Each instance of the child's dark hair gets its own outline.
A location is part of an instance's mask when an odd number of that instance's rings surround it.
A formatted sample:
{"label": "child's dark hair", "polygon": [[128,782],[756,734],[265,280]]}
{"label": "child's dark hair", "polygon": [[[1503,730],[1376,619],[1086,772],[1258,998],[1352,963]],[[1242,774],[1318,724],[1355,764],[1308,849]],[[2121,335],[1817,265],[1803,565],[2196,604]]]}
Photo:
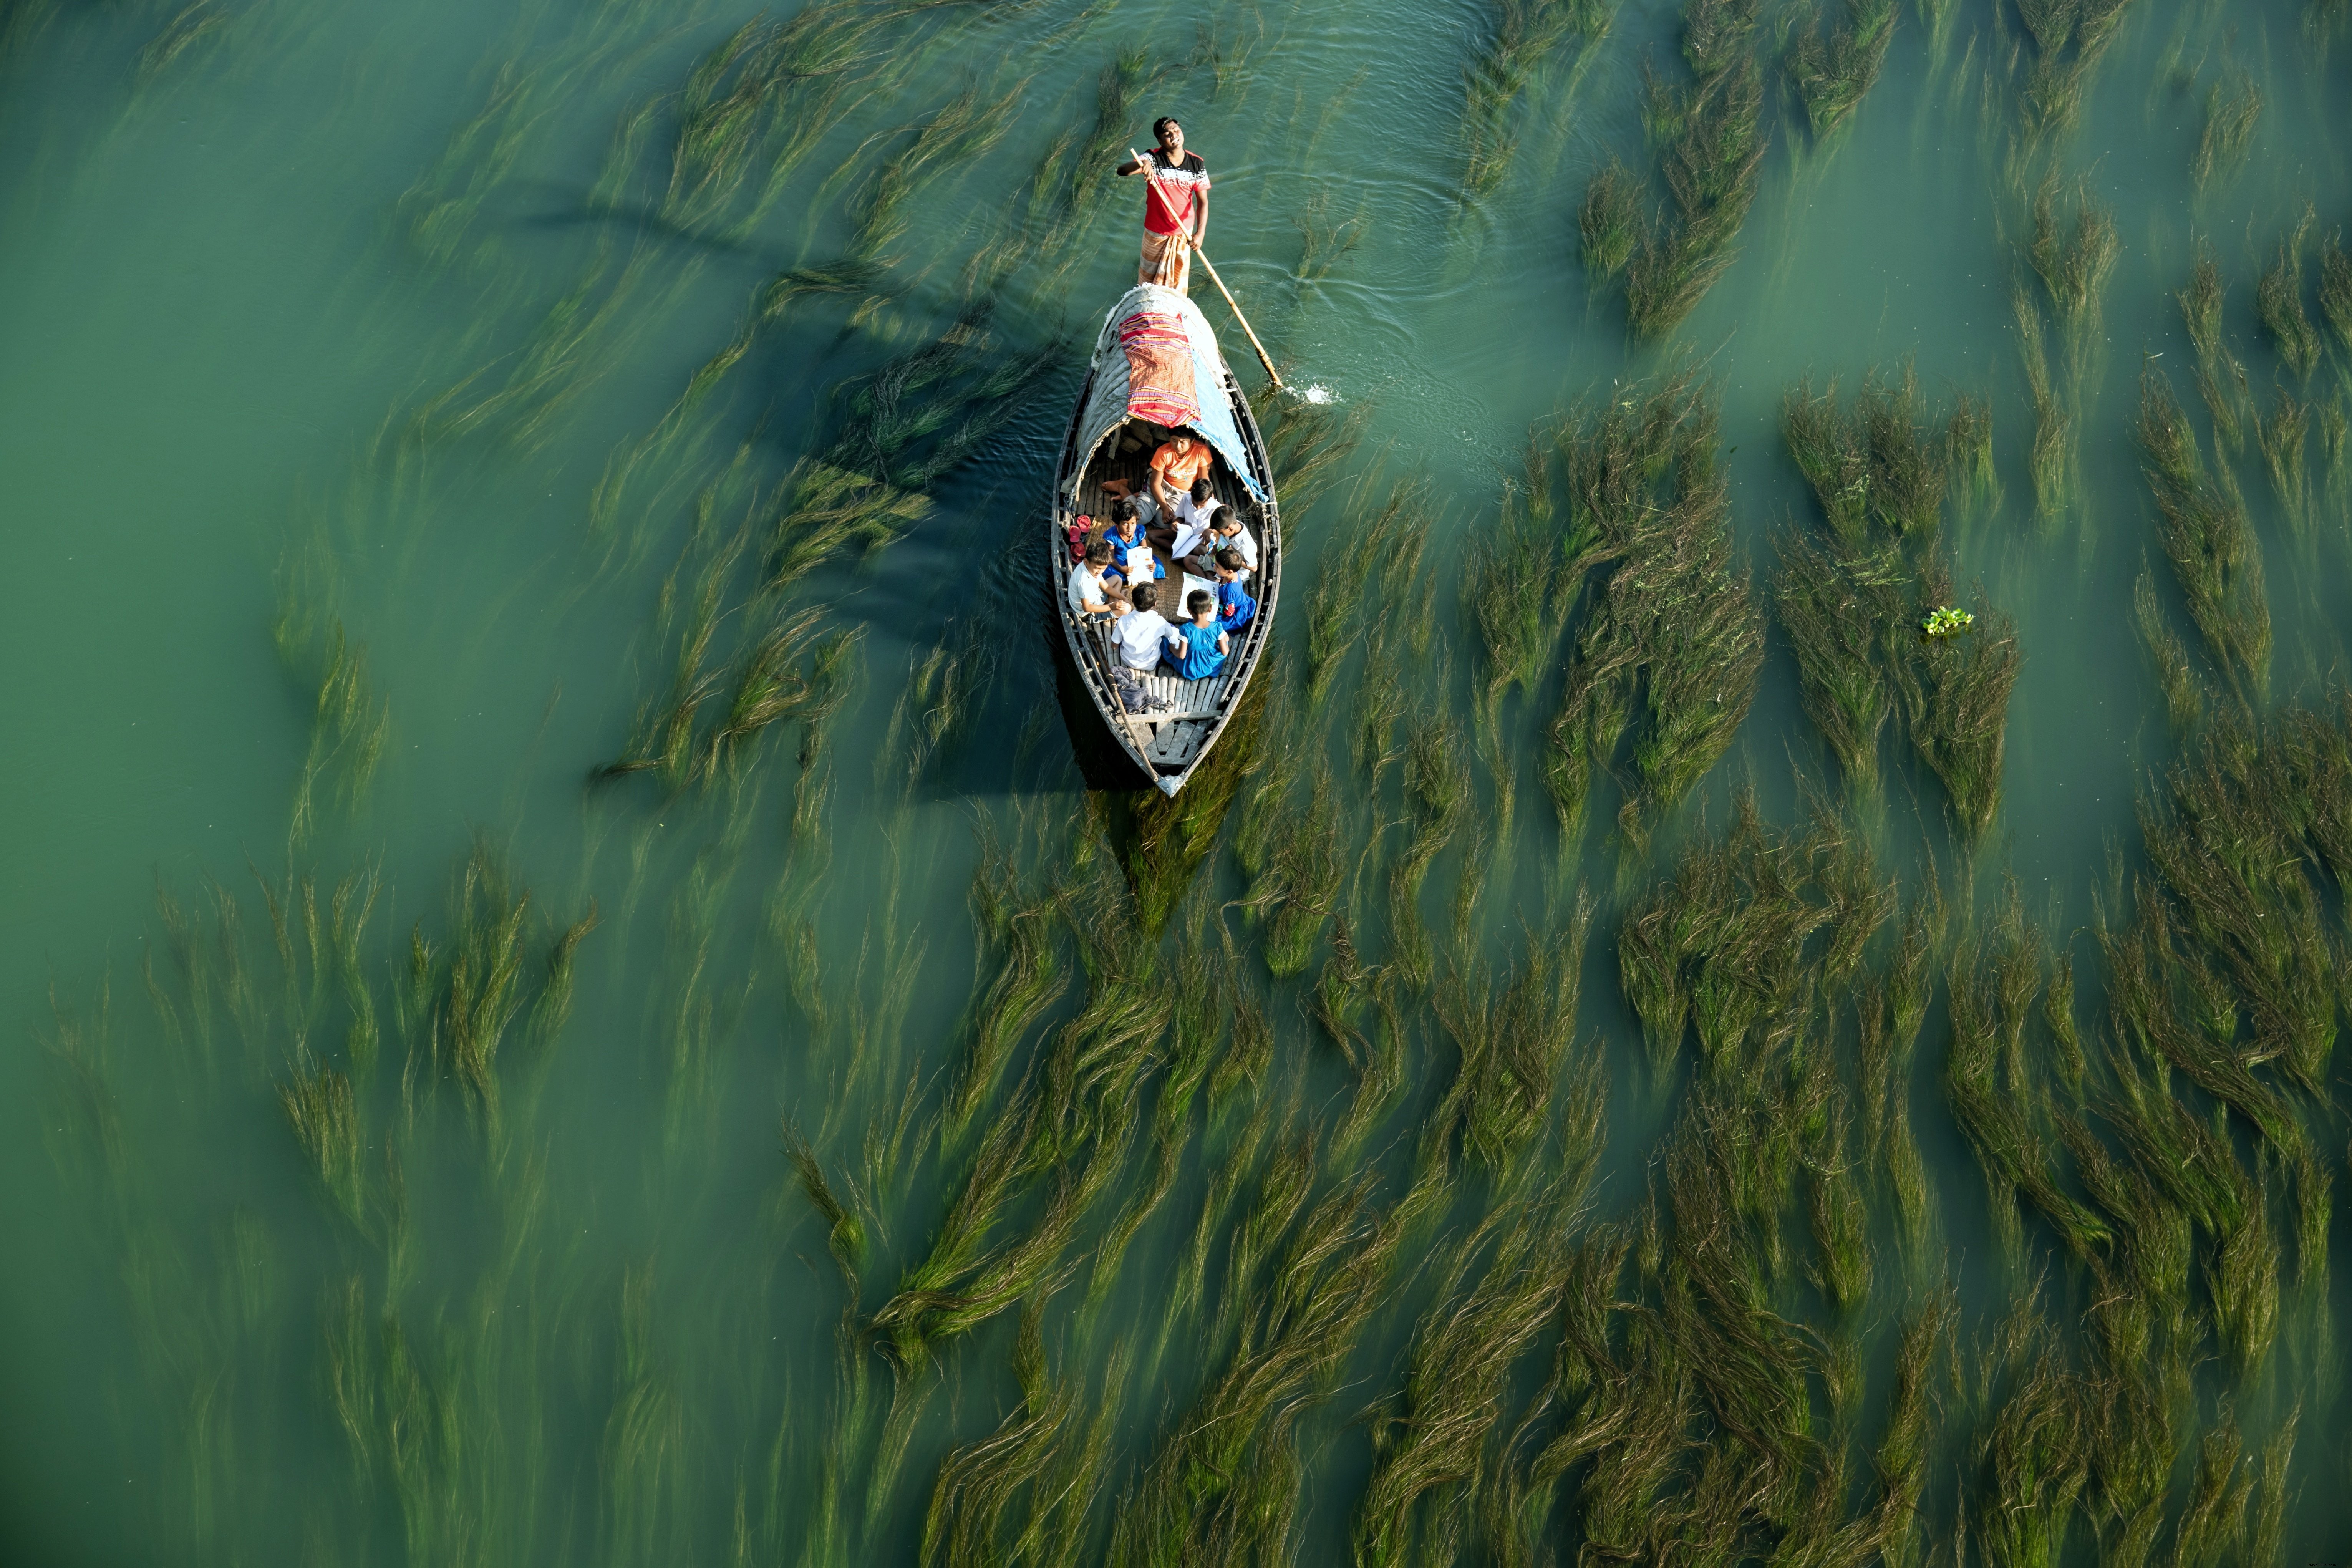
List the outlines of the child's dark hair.
{"label": "child's dark hair", "polygon": [[1213,597],[1207,590],[1194,589],[1188,595],[1186,604],[1187,612],[1191,616],[1197,617],[1210,612],[1213,605]]}
{"label": "child's dark hair", "polygon": [[1121,497],[1113,500],[1109,515],[1114,524],[1131,520],[1137,516],[1137,508],[1132,500]]}
{"label": "child's dark hair", "polygon": [[1209,500],[1213,492],[1213,488],[1209,479],[1205,476],[1195,480],[1191,487],[1190,491],[1191,497],[1196,503]]}
{"label": "child's dark hair", "polygon": [[1129,596],[1134,609],[1139,612],[1151,612],[1157,607],[1157,589],[1153,584],[1148,582],[1135,585]]}
{"label": "child's dark hair", "polygon": [[1243,558],[1237,550],[1230,546],[1221,546],[1213,552],[1212,559],[1218,567],[1226,571],[1238,572],[1244,569]]}
{"label": "child's dark hair", "polygon": [[1107,540],[1097,539],[1087,545],[1084,560],[1087,564],[1097,566],[1106,565],[1111,561],[1113,554],[1112,547]]}

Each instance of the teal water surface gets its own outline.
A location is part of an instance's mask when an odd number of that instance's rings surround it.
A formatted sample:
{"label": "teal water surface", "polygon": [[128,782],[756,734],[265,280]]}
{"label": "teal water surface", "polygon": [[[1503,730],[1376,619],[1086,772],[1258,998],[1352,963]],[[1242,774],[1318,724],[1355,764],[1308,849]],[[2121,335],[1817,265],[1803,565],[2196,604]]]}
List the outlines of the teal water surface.
{"label": "teal water surface", "polygon": [[[2352,967],[2352,743],[2344,700],[2352,405],[2352,18],[2323,0],[1557,0],[1318,6],[592,0],[373,7],[0,2],[0,462],[13,554],[0,586],[15,765],[0,771],[2,1211],[0,1556],[16,1563],[2333,1562],[2352,1540],[2332,1207],[2347,1148],[2333,1041]],[[1214,177],[1209,250],[1299,396],[1268,387],[1222,301],[1195,288],[1274,440],[1291,563],[1273,652],[1213,762],[1173,804],[1101,786],[1039,594],[1043,501],[1095,327],[1133,276],[1137,193],[1108,174],[1171,112]],[[1579,229],[1597,174],[1637,190],[1630,268]],[[1832,393],[1837,468],[1800,468],[1791,395]],[[1643,290],[1678,254],[1713,268],[1682,307],[1648,313]],[[1831,690],[1880,717],[1843,752],[1822,722]],[[2221,283],[2217,336],[2192,332],[2200,258]],[[1937,603],[1977,616],[1950,645],[1911,635]],[[1859,101],[1833,125],[1823,72],[1853,60]],[[2160,460],[2168,395],[2198,457]]]}

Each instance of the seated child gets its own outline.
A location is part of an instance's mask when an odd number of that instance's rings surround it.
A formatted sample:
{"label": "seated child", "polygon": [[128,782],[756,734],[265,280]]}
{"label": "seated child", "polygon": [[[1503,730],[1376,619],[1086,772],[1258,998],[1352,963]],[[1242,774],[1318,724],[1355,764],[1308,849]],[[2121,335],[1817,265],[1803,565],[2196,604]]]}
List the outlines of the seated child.
{"label": "seated child", "polygon": [[1229,637],[1216,622],[1214,599],[1207,590],[1195,590],[1189,595],[1186,606],[1189,620],[1170,629],[1166,636],[1167,651],[1162,663],[1163,672],[1193,681],[1219,674],[1230,651]]}
{"label": "seated child", "polygon": [[1177,523],[1169,550],[1171,557],[1181,560],[1191,556],[1209,539],[1213,518],[1223,505],[1212,495],[1210,481],[1204,479],[1195,482],[1189,493],[1179,500],[1177,510]]}
{"label": "seated child", "polygon": [[1149,494],[1158,501],[1163,521],[1169,520],[1181,496],[1213,471],[1214,458],[1208,444],[1181,428],[1155,450],[1150,461]]}
{"label": "seated child", "polygon": [[1113,529],[1107,540],[1114,552],[1114,566],[1105,580],[1123,584],[1163,578],[1166,573],[1141,532],[1133,502],[1123,500],[1113,503]]}
{"label": "seated child", "polygon": [[1155,669],[1160,662],[1163,647],[1171,630],[1167,621],[1156,612],[1157,590],[1150,582],[1138,584],[1129,593],[1131,607],[1112,625],[1121,664],[1130,670],[1144,672]]}
{"label": "seated child", "polygon": [[1114,503],[1113,513],[1115,517],[1117,502],[1124,501],[1135,508],[1141,523],[1148,534],[1156,528],[1160,520],[1159,506],[1148,490],[1139,494],[1133,482],[1122,479],[1114,478],[1102,480],[1101,489],[1104,495]]}
{"label": "seated child", "polygon": [[1070,570],[1067,595],[1070,608],[1089,622],[1107,618],[1114,613],[1115,601],[1125,598],[1123,592],[1110,588],[1104,581],[1104,574],[1109,566],[1113,552],[1108,542],[1096,541],[1087,547],[1084,559]]}
{"label": "seated child", "polygon": [[1209,531],[1203,544],[1213,552],[1223,548],[1233,549],[1241,556],[1243,563],[1242,578],[1246,581],[1253,576],[1258,567],[1258,552],[1255,542],[1235,508],[1221,508],[1209,522]]}
{"label": "seated child", "polygon": [[1245,572],[1239,552],[1229,546],[1215,550],[1213,557],[1217,579],[1216,598],[1217,624],[1222,630],[1230,633],[1240,631],[1254,618],[1257,602],[1248,594],[1244,583]]}

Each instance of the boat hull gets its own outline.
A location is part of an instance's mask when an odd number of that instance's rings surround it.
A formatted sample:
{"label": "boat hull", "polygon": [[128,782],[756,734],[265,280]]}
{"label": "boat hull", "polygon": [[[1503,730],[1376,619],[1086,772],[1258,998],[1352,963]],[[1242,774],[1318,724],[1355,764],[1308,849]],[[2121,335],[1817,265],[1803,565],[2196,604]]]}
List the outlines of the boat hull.
{"label": "boat hull", "polygon": [[[1141,295],[1146,307],[1174,298],[1162,290],[1139,289],[1115,308],[1100,336],[1057,460],[1045,542],[1055,617],[1086,707],[1136,771],[1136,784],[1174,796],[1200,766],[1237,711],[1268,643],[1279,598],[1282,552],[1279,512],[1270,460],[1252,406],[1221,357],[1202,364],[1201,427],[1216,429],[1219,462],[1212,481],[1221,500],[1242,517],[1257,544],[1258,563],[1251,586],[1259,608],[1238,637],[1219,677],[1185,682],[1165,675],[1130,676],[1167,708],[1130,713],[1113,679],[1116,658],[1104,630],[1086,626],[1068,602],[1071,563],[1067,529],[1082,515],[1101,522],[1108,515],[1104,481],[1139,479],[1157,444],[1180,429],[1194,433],[1195,425],[1164,426],[1133,415],[1106,426],[1098,391],[1104,376],[1124,377],[1129,368],[1116,331]],[[1187,310],[1196,336],[1208,331],[1194,308]],[[1164,586],[1174,595],[1184,590],[1174,576]]]}

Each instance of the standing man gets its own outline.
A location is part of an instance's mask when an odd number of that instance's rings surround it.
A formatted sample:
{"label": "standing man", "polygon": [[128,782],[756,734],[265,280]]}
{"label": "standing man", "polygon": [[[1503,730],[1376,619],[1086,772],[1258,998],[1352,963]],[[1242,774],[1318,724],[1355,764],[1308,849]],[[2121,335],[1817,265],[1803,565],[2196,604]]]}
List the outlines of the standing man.
{"label": "standing man", "polygon": [[1155,283],[1184,292],[1188,288],[1191,247],[1204,242],[1210,183],[1201,156],[1185,152],[1182,127],[1171,117],[1161,117],[1152,126],[1159,144],[1139,162],[1123,162],[1115,172],[1123,178],[1149,169],[1153,178],[1147,184],[1145,221],[1139,283]]}

